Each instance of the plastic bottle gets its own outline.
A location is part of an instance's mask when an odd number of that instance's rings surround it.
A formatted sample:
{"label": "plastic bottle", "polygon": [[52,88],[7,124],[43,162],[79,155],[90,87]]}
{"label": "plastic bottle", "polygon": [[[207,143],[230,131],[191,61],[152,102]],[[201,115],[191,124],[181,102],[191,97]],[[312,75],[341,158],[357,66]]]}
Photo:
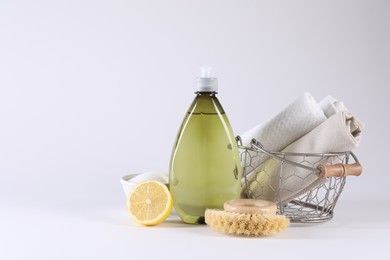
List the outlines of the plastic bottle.
{"label": "plastic bottle", "polygon": [[207,208],[223,209],[223,203],[229,200],[239,198],[241,191],[241,167],[237,144],[229,121],[221,105],[216,96],[218,88],[217,78],[211,77],[211,69],[202,67],[201,77],[197,78],[196,96],[192,104],[189,108],[181,126],[174,145],[170,163],[170,190],[173,197],[175,209],[182,220],[186,223],[196,224],[204,223],[204,213]]}

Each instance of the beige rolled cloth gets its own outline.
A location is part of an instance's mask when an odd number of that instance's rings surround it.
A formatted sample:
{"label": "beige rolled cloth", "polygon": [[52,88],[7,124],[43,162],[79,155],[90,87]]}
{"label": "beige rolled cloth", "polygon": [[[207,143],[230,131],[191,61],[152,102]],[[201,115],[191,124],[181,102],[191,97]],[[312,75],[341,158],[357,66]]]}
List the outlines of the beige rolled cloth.
{"label": "beige rolled cloth", "polygon": [[[270,158],[265,161],[263,165],[259,167],[257,174],[252,175],[248,182],[251,192],[251,197],[266,200],[288,202],[307,191],[313,189],[325,181],[311,171],[301,168],[292,166],[288,164],[282,164],[276,159]],[[310,132],[285,148],[282,152],[303,153],[322,153],[350,151],[356,148],[359,144],[361,137],[361,132],[364,124],[348,112],[339,112],[329,118]],[[316,165],[322,161],[317,157],[306,157],[304,163],[302,157],[289,157],[290,160],[310,166]]]}

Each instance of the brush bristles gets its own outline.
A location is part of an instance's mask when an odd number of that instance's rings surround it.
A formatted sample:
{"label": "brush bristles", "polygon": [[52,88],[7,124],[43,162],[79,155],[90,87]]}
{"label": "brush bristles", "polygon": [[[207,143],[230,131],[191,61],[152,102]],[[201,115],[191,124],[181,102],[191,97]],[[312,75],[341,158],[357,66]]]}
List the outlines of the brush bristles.
{"label": "brush bristles", "polygon": [[218,231],[228,234],[232,235],[253,236],[266,236],[281,232],[289,225],[289,219],[282,215],[249,214],[237,213],[228,212],[220,210],[207,209],[205,213],[205,220],[208,225]]}

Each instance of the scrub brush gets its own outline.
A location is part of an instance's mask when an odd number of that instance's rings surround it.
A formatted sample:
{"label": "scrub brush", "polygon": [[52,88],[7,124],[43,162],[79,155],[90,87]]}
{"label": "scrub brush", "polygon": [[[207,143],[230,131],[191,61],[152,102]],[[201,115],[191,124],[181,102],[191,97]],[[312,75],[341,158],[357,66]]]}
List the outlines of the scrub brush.
{"label": "scrub brush", "polygon": [[289,219],[283,215],[276,215],[276,204],[272,202],[263,200],[243,199],[239,199],[230,201],[224,203],[224,210],[208,209],[205,212],[205,221],[209,226],[218,231],[226,234],[246,236],[268,236],[283,231],[289,224]]}

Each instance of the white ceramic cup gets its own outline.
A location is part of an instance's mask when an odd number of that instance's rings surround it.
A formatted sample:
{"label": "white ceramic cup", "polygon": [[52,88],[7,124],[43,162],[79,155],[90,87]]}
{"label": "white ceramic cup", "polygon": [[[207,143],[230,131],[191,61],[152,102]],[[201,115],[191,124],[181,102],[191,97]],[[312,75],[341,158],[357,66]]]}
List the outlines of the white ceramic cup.
{"label": "white ceramic cup", "polygon": [[149,180],[156,180],[168,185],[168,175],[161,172],[153,171],[148,171],[150,172],[139,173],[126,175],[121,178],[120,181],[122,185],[126,198],[127,198],[129,194],[136,185],[141,182]]}
{"label": "white ceramic cup", "polygon": [[132,174],[123,176],[120,180],[121,183],[126,197],[127,198],[132,189],[138,184],[134,182],[131,182],[131,179],[141,174],[138,173],[136,174]]}

